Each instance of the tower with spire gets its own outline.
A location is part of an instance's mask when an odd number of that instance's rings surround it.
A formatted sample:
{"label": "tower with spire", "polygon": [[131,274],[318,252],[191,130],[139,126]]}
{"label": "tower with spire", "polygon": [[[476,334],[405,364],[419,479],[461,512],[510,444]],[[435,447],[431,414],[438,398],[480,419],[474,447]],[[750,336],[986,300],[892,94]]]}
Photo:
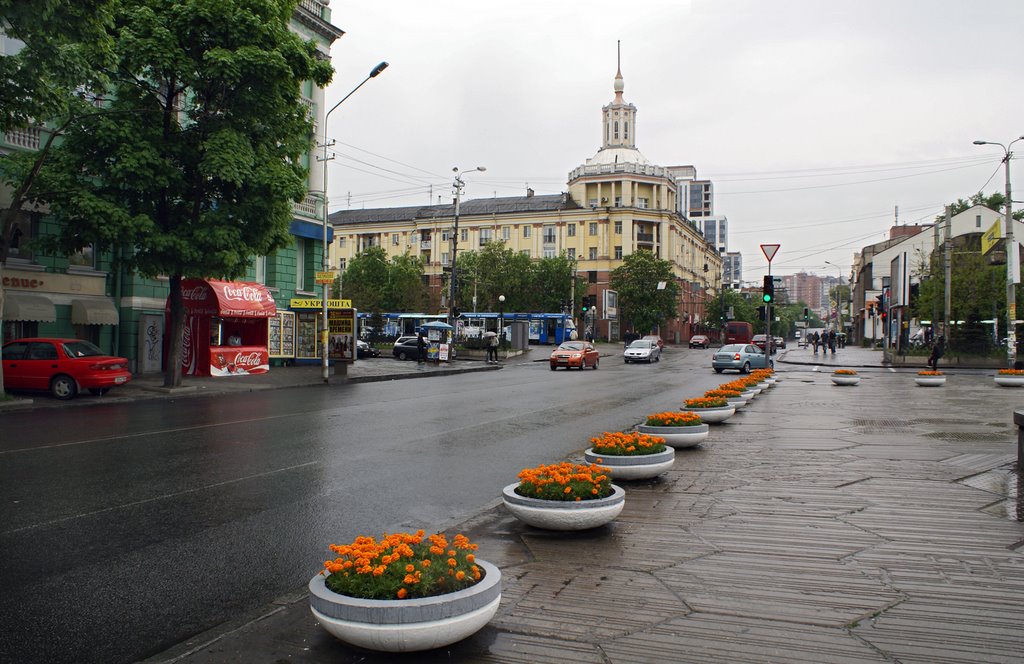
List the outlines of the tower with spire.
{"label": "tower with spire", "polygon": [[621,46],[619,42],[617,57],[617,70],[614,82],[614,100],[602,108],[603,128],[603,134],[602,149],[617,148],[630,148],[635,149],[636,133],[636,108],[633,104],[625,102],[623,97],[624,81],[621,71]]}

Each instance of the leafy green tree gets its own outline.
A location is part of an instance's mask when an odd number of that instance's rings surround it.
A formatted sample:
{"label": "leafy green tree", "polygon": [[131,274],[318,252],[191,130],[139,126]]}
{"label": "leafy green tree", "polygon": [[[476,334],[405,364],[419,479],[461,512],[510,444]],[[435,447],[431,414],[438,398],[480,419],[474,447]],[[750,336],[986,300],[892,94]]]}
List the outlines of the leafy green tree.
{"label": "leafy green tree", "polygon": [[[112,0],[0,0],[0,32],[20,46],[18,50],[0,57],[0,134],[28,128],[42,121],[51,121],[54,125],[45,131],[41,149],[0,155],[0,181],[11,189],[8,205],[0,213],[0,275],[6,259],[18,214],[30,199],[34,181],[59,130],[83,113],[83,98],[103,89],[106,83],[104,69],[109,63],[111,41],[106,31],[111,23]],[[5,291],[0,280],[0,331]],[[0,394],[3,394],[3,375],[0,367]]]}
{"label": "leafy green tree", "polygon": [[289,231],[293,203],[306,194],[306,170],[299,164],[312,145],[312,127],[299,91],[304,79],[325,86],[334,71],[329,63],[317,57],[315,44],[289,31],[289,21],[297,0],[121,0],[117,5],[111,35],[117,65],[111,75],[109,109],[128,113],[95,118],[87,129],[74,123],[42,172],[51,207],[61,229],[55,246],[70,253],[92,243],[98,251],[116,246],[129,267],[146,277],[169,276],[171,329],[165,386],[181,385],[180,357],[184,318],[181,279],[192,277],[242,277],[253,255],[266,255],[293,242]]}
{"label": "leafy green tree", "polygon": [[[738,291],[726,289],[722,291],[707,304],[706,309],[707,321],[720,329],[724,327],[726,320],[733,320],[749,322],[753,325],[759,323],[757,305],[746,298]],[[727,317],[730,307],[733,311],[732,317]]]}
{"label": "leafy green tree", "polygon": [[[951,215],[954,216],[966,210],[975,205],[982,205],[996,211],[1003,211],[1005,203],[1005,198],[1004,194],[1000,192],[996,192],[987,196],[982,192],[978,192],[966,199],[960,198],[950,205],[951,209]],[[1018,210],[1012,213],[1013,218],[1019,221],[1024,220],[1024,210]],[[936,216],[936,222],[943,222],[945,218],[945,213]]]}
{"label": "leafy green tree", "polygon": [[[612,271],[609,286],[618,293],[618,298],[623,317],[636,332],[644,333],[677,316],[678,312],[679,287],[674,278],[671,263],[658,258],[650,251],[641,250],[626,256],[621,266]],[[665,282],[665,288],[658,288],[660,282]]]}
{"label": "leafy green tree", "polygon": [[420,258],[409,255],[394,256],[389,259],[386,250],[381,247],[369,247],[350,261],[343,275],[335,281],[336,292],[342,292],[345,298],[352,300],[353,306],[361,311],[376,312],[396,311],[400,312],[423,311],[427,300],[427,290],[423,282],[424,266]]}

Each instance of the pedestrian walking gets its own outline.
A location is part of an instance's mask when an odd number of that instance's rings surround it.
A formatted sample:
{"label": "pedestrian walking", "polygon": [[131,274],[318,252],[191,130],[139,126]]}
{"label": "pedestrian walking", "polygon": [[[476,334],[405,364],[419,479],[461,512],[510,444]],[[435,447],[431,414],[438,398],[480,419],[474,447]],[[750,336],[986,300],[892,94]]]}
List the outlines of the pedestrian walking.
{"label": "pedestrian walking", "polygon": [[593,341],[593,332],[592,328],[588,326],[586,329],[585,334],[585,340],[588,342],[592,343]]}
{"label": "pedestrian walking", "polygon": [[819,336],[817,330],[810,335],[810,340],[813,346],[813,350],[814,354],[818,354]]}
{"label": "pedestrian walking", "polygon": [[836,349],[836,334],[835,330],[830,330],[828,333],[828,346],[830,351],[834,356]]}
{"label": "pedestrian walking", "polygon": [[944,354],[944,349],[945,341],[944,336],[940,334],[937,336],[932,348],[931,353],[928,360],[928,364],[932,371],[937,371],[937,362]]}
{"label": "pedestrian walking", "polygon": [[422,332],[419,330],[417,340],[417,364],[422,365],[426,358],[426,350],[427,344]]}

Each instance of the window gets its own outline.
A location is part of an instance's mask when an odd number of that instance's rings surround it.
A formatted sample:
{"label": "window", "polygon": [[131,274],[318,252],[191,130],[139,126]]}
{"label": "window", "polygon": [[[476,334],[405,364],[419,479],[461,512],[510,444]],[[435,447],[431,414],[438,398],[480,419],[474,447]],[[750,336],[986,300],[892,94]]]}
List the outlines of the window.
{"label": "window", "polygon": [[296,290],[304,290],[305,278],[306,238],[296,237]]}
{"label": "window", "polygon": [[613,135],[614,139],[618,140],[619,138],[619,122],[616,120],[614,123],[614,130]]}
{"label": "window", "polygon": [[531,227],[527,225],[523,227],[523,238],[530,238],[531,236]]}
{"label": "window", "polygon": [[547,248],[543,250],[543,257],[546,258],[556,258],[556,253],[555,249],[549,249]]}
{"label": "window", "polygon": [[568,259],[573,261],[576,260],[576,249],[574,248],[571,248],[567,249],[567,255]]}
{"label": "window", "polygon": [[622,246],[615,246],[614,249],[614,256],[616,260],[621,260],[623,257],[622,250]]}
{"label": "window", "polygon": [[614,199],[614,206],[617,207],[621,207],[622,205],[622,200],[621,196],[616,196]]}
{"label": "window", "polygon": [[503,226],[501,230],[502,230],[502,239],[508,241],[506,240],[510,240],[511,234],[511,227],[507,226]]}
{"label": "window", "polygon": [[12,226],[8,254],[8,260],[32,261],[33,255],[29,244],[38,234],[38,220],[37,215],[21,211],[16,216]]}
{"label": "window", "polygon": [[254,260],[254,274],[256,283],[266,284],[266,273],[267,263],[266,256],[257,256]]}
{"label": "window", "polygon": [[596,198],[590,198],[592,199],[588,199],[588,206],[593,208],[598,206],[598,199]]}
{"label": "window", "polygon": [[68,256],[70,267],[74,267],[92,269],[96,269],[94,246],[91,244]]}
{"label": "window", "polygon": [[597,271],[593,270],[589,271],[588,272],[588,283],[597,283]]}
{"label": "window", "polygon": [[597,258],[597,248],[595,247],[590,247],[589,250],[589,259],[592,260],[596,260]]}
{"label": "window", "polygon": [[545,225],[543,228],[543,244],[554,244],[556,241],[556,231],[554,225]]}
{"label": "window", "polygon": [[447,230],[442,230],[441,234],[441,238],[442,242],[450,242],[451,236],[451,235],[450,231],[446,229]]}
{"label": "window", "polygon": [[594,236],[598,235],[598,224],[595,222],[589,222],[589,235]]}
{"label": "window", "polygon": [[339,261],[339,270],[340,272],[344,272],[347,268],[347,259],[345,258],[340,258]]}
{"label": "window", "polygon": [[624,130],[624,139],[628,141],[629,139],[629,125],[628,121],[625,121],[623,126]]}
{"label": "window", "polygon": [[441,262],[443,266],[446,266],[450,264],[450,253],[448,252],[443,252],[441,255]]}
{"label": "window", "polygon": [[460,241],[464,242],[468,242],[468,229],[464,228],[462,229],[461,230],[460,237]]}
{"label": "window", "polygon": [[529,249],[525,249],[520,251],[521,255],[528,257],[528,258],[532,256]]}
{"label": "window", "polygon": [[567,237],[576,237],[576,224],[570,222],[567,227]]}
{"label": "window", "polygon": [[479,245],[484,246],[489,242],[493,241],[493,229],[488,228],[482,229],[480,231]]}
{"label": "window", "polygon": [[981,228],[982,220],[980,213],[979,215],[976,215],[976,228]]}
{"label": "window", "polygon": [[646,209],[649,207],[649,202],[648,198],[642,197],[638,197],[636,206],[637,208]]}
{"label": "window", "polygon": [[416,233],[411,233],[409,241],[410,245],[416,245],[419,241],[419,235]]}
{"label": "window", "polygon": [[399,234],[395,233],[396,234],[392,234],[392,245],[394,246],[398,246],[400,241],[400,239]]}
{"label": "window", "polygon": [[347,240],[346,236],[339,236],[338,243],[339,241],[339,248],[343,248],[342,249],[346,248],[347,243],[346,240]]}
{"label": "window", "polygon": [[614,233],[617,234],[621,235],[622,233],[622,221],[617,221],[615,222],[614,223]]}

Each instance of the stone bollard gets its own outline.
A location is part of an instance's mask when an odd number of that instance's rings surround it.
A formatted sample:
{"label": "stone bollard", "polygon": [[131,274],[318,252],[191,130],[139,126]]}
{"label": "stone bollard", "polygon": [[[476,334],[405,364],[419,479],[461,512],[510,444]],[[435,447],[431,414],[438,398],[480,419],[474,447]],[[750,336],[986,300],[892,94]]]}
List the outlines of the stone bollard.
{"label": "stone bollard", "polygon": [[1017,427],[1017,466],[1020,473],[1024,474],[1024,410],[1015,410],[1013,416],[1014,422]]}

